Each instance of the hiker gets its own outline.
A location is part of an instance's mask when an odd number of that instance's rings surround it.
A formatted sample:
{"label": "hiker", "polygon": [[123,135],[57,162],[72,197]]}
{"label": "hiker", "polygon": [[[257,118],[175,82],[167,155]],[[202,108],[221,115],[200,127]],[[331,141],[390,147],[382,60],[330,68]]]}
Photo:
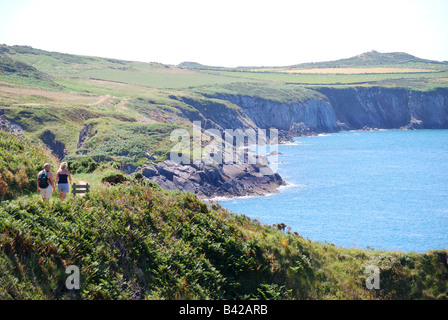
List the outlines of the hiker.
{"label": "hiker", "polygon": [[60,166],[60,169],[57,171],[56,180],[60,194],[60,197],[61,201],[65,201],[66,197],[66,195],[69,191],[69,182],[72,183],[72,179],[70,173],[67,169],[67,164],[66,162],[62,162]]}
{"label": "hiker", "polygon": [[55,187],[52,174],[50,171],[51,167],[49,163],[45,163],[44,168],[44,170],[40,171],[38,175],[37,182],[37,190],[40,194],[41,192],[42,200],[42,201],[46,201],[52,197],[52,193],[55,193]]}

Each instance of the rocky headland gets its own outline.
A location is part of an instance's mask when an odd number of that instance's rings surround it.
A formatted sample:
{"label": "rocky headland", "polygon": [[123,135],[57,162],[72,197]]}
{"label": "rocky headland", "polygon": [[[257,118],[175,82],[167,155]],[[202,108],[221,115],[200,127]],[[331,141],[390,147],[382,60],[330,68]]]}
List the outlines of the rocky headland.
{"label": "rocky headland", "polygon": [[195,194],[202,199],[207,199],[217,197],[232,197],[252,195],[263,195],[278,192],[278,187],[287,184],[278,173],[274,173],[270,167],[262,164],[208,164],[202,163],[198,165],[194,164],[188,165],[179,164],[170,160],[167,160],[156,164],[149,166],[143,168],[141,172],[143,176],[157,183],[164,189],[173,190],[177,189],[190,192]]}

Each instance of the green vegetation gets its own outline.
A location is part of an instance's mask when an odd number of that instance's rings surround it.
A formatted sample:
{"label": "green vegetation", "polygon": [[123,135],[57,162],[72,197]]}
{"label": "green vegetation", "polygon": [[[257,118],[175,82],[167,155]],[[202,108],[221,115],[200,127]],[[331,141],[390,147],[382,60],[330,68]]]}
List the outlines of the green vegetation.
{"label": "green vegetation", "polygon": [[228,95],[239,95],[259,98],[276,101],[287,103],[296,103],[305,101],[309,99],[322,99],[323,97],[320,93],[300,86],[287,86],[277,83],[268,82],[243,83],[235,83],[226,85],[202,87],[194,90],[207,96]]}
{"label": "green vegetation", "polygon": [[[31,190],[22,184],[23,193],[17,192],[18,182],[11,180],[9,198],[20,196],[15,200],[0,201],[0,299],[448,299],[448,250],[431,251],[424,254],[336,248],[333,244],[317,243],[285,230],[287,225],[266,226],[243,215],[235,214],[212,202],[205,204],[191,194],[163,190],[158,185],[139,176],[126,177],[117,170],[119,164],[112,162],[97,163],[92,158],[75,157],[68,162],[75,181],[84,180],[91,182],[92,192],[82,197],[70,197],[63,203],[56,196],[48,202],[42,203],[38,196],[21,196],[36,189],[31,180],[39,169],[44,151],[14,136],[0,131],[0,151],[2,168],[16,172],[23,168],[21,179],[31,183]],[[376,265],[380,272],[380,290],[366,290],[366,266]],[[80,290],[69,290],[66,286],[66,267],[76,265],[80,270]]]}
{"label": "green vegetation", "polygon": [[[422,254],[341,249],[329,244],[314,243],[295,234],[282,232],[241,215],[230,213],[215,204],[206,205],[190,194],[164,191],[152,183],[147,185],[135,181],[115,186],[105,186],[96,189],[89,195],[63,203],[58,200],[43,204],[37,200],[26,199],[4,202],[0,207],[0,297],[6,299],[297,299],[448,299],[447,250],[435,251]],[[379,266],[381,277],[381,289],[369,291],[365,287],[365,267],[372,264]],[[65,286],[65,267],[75,265],[80,268],[81,290],[69,291]]]}
{"label": "green vegetation", "polygon": [[[102,132],[102,135],[95,135],[77,152],[81,154],[85,153],[98,161],[119,161],[123,163],[139,165],[144,164],[147,160],[148,150],[158,150],[154,153],[161,159],[166,159],[171,147],[173,144],[167,142],[172,131],[180,127],[173,124],[152,124],[140,123],[124,124],[102,117],[101,121],[89,122],[87,123],[92,124],[94,129]],[[103,126],[101,129],[97,126]]]}
{"label": "green vegetation", "polygon": [[[128,165],[137,166],[165,159],[172,143],[168,138],[174,128],[190,128],[190,120],[223,118],[222,113],[233,121],[242,113],[239,107],[220,99],[219,95],[243,95],[288,103],[322,98],[312,89],[314,85],[349,86],[357,83],[424,90],[448,85],[446,64],[414,59],[404,55],[383,55],[375,53],[338,63],[346,67],[401,66],[434,70],[424,73],[318,74],[288,74],[277,70],[266,72],[259,70],[212,68],[192,63],[174,66],[70,55],[17,46],[0,46],[0,108],[8,120],[21,125],[25,139],[0,131],[0,299],[448,299],[448,250],[431,251],[424,254],[336,248],[332,244],[314,243],[294,233],[285,232],[286,225],[267,226],[241,215],[229,212],[215,203],[204,204],[192,194],[162,190],[157,184],[143,179],[140,173],[130,177],[119,170]],[[36,191],[36,176],[44,162],[58,164],[47,148],[68,162],[75,182],[88,181],[93,188],[90,194],[60,202],[56,196],[47,203],[42,203]],[[66,269],[70,264],[80,267],[81,290],[70,291],[65,287]],[[381,290],[366,290],[366,266],[375,265],[380,269]]]}
{"label": "green vegetation", "polygon": [[13,135],[0,130],[0,201],[3,200],[14,198],[20,195],[32,192],[36,192],[37,188],[37,173],[43,169],[43,165],[47,162],[55,166],[54,156],[53,158],[49,152],[36,146],[32,145],[29,141],[15,137]]}
{"label": "green vegetation", "polygon": [[290,66],[290,68],[302,69],[317,68],[325,68],[329,67],[333,68],[356,67],[365,67],[369,68],[382,67],[414,68],[442,70],[447,68],[448,63],[418,58],[409,54],[401,52],[384,53],[380,53],[374,50],[349,58],[333,61],[310,63],[306,63]]}
{"label": "green vegetation", "polygon": [[[33,66],[44,73],[54,78],[56,83],[61,79],[71,78],[82,79],[95,79],[148,87],[161,88],[184,88],[212,84],[224,84],[239,81],[246,81],[218,75],[212,75],[198,71],[186,71],[173,66],[164,65],[159,63],[144,63],[102,58],[73,55],[54,52],[49,52],[29,47],[19,46],[14,46],[10,47],[0,46],[0,55],[11,61],[16,61],[22,65],[27,66]],[[0,66],[3,64],[0,59]]]}
{"label": "green vegetation", "polygon": [[26,63],[14,60],[9,56],[5,54],[11,51],[6,47],[0,47],[0,81],[5,81],[9,82],[42,87],[44,88],[53,89],[58,88],[58,85],[51,80],[50,76]]}
{"label": "green vegetation", "polygon": [[350,74],[308,74],[306,73],[296,74],[280,72],[252,72],[248,71],[242,72],[226,71],[213,72],[225,76],[233,76],[237,78],[244,78],[252,80],[274,81],[278,83],[283,83],[300,85],[312,87],[314,85],[340,86],[343,85],[366,85],[391,86],[387,84],[393,83],[393,86],[408,87],[415,89],[429,85],[434,85],[436,81],[439,86],[448,87],[448,82],[444,81],[439,81],[440,77],[444,79],[448,77],[448,71],[440,72],[440,71],[429,73],[394,73]]}

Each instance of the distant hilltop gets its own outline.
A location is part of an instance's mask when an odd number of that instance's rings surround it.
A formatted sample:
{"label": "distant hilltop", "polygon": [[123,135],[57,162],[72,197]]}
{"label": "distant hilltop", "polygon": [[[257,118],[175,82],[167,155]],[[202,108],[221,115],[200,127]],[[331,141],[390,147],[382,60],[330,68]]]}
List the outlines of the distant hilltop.
{"label": "distant hilltop", "polygon": [[195,62],[194,62],[187,61],[183,62],[177,65],[180,67],[205,67],[205,65]]}
{"label": "distant hilltop", "polygon": [[[448,64],[448,62],[443,62],[432,60],[422,59],[409,54],[408,53],[400,52],[381,53],[377,51],[373,50],[372,51],[366,52],[350,58],[337,60],[328,62],[313,63],[314,67],[318,64],[325,64],[326,68],[330,64],[341,67],[364,66],[389,65],[411,63],[421,63],[444,64]],[[299,65],[295,65],[298,67]]]}
{"label": "distant hilltop", "polygon": [[353,57],[330,61],[314,62],[303,63],[289,66],[286,66],[291,69],[327,68],[348,68],[359,67],[392,66],[398,67],[405,64],[425,64],[448,65],[448,61],[438,61],[419,58],[404,52],[398,52],[382,53],[372,49],[371,51],[359,54]]}
{"label": "distant hilltop", "polygon": [[[444,65],[448,66],[448,61],[439,61],[419,58],[410,54],[403,52],[398,52],[382,53],[372,49],[371,51],[359,54],[353,57],[330,61],[314,62],[309,62],[286,66],[282,66],[270,67],[274,68],[303,69],[318,68],[334,68],[363,67],[386,66],[398,66],[411,63],[416,64],[429,64]],[[200,64],[202,63],[186,61],[179,64],[178,67],[201,69],[221,68]],[[235,69],[248,69],[267,68],[267,66],[257,67],[242,66]]]}

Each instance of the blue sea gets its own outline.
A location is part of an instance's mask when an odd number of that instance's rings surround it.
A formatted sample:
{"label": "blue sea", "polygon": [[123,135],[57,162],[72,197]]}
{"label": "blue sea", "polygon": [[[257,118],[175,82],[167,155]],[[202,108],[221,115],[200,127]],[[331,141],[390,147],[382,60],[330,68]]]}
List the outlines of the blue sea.
{"label": "blue sea", "polygon": [[332,243],[338,247],[425,252],[432,249],[448,248],[448,130],[419,130],[413,131],[385,130],[381,131],[353,131],[308,137],[297,138],[293,143],[278,146],[278,173],[290,184],[276,193],[259,197],[248,197],[219,200],[220,204],[234,212],[244,214],[265,224],[285,223],[290,229],[313,241]]}

